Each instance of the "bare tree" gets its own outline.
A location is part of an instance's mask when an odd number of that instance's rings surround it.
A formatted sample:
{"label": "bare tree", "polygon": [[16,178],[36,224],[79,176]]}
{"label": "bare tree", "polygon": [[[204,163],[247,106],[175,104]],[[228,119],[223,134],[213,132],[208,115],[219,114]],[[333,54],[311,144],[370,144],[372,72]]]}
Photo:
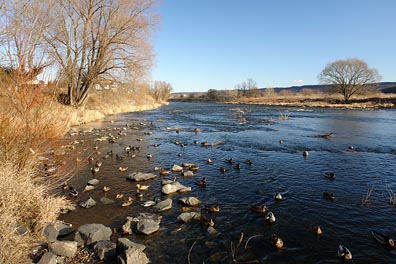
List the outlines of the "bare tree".
{"label": "bare tree", "polygon": [[47,13],[51,6],[51,1],[19,0],[13,1],[1,1],[0,6],[0,15],[2,16],[0,26],[0,51],[3,69],[7,69],[9,75],[14,79],[24,83],[37,77],[50,62],[44,48],[43,41],[44,33],[48,26],[49,22]]}
{"label": "bare tree", "polygon": [[67,87],[69,103],[77,107],[82,105],[86,100],[90,90],[94,84],[107,79],[122,81],[132,70],[136,72],[151,65],[152,52],[149,37],[156,20],[150,11],[154,0],[64,0],[56,2],[56,6],[51,11],[51,15],[54,20],[49,31],[45,36],[52,56],[56,60],[60,75],[64,78]]}
{"label": "bare tree", "polygon": [[351,96],[355,94],[361,90],[365,88],[371,83],[378,82],[381,78],[376,69],[372,68],[369,68],[366,62],[362,60],[358,59],[348,59],[344,60],[338,60],[334,62],[330,63],[324,68],[319,77],[321,82],[327,84],[333,84],[338,92],[342,94],[346,103],[350,101]]}
{"label": "bare tree", "polygon": [[162,81],[155,81],[151,88],[151,93],[153,97],[156,101],[166,101],[168,100],[173,89],[172,85],[168,82]]}
{"label": "bare tree", "polygon": [[249,79],[235,86],[238,91],[238,95],[241,96],[250,97],[257,96],[259,92],[258,91],[258,87],[256,81],[254,81],[253,79]]}

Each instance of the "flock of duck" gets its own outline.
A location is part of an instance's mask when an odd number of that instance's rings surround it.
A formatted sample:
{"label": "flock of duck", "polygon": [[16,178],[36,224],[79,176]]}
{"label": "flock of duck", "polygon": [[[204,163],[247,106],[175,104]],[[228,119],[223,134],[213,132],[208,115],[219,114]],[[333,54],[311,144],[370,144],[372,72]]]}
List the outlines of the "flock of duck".
{"label": "flock of duck", "polygon": [[[142,149],[142,146],[135,146],[129,145],[124,148],[124,154],[115,153],[113,150],[108,151],[101,159],[95,159],[92,155],[88,159],[89,163],[94,165],[91,168],[92,175],[96,175],[99,172],[104,160],[113,156],[117,160],[123,160],[125,155],[131,158],[135,158]],[[160,176],[164,176],[173,175],[177,172],[181,172],[183,176],[194,176],[194,172],[200,168],[193,164],[182,164],[189,169],[187,171],[162,168],[154,168],[158,172]],[[265,205],[261,204],[253,204],[249,206],[251,210],[260,214],[265,214],[264,219],[268,224],[272,224],[276,222],[275,214]],[[391,249],[395,246],[394,240],[387,234],[372,231],[372,236],[377,242]],[[110,143],[116,143],[121,136],[126,135],[125,130],[132,127],[128,124],[123,127],[113,129],[119,132],[115,136],[110,133],[106,136],[99,137],[96,141],[101,141],[106,140]],[[222,173],[226,173],[229,168],[237,170],[241,170],[241,163],[230,158],[223,161],[229,166],[222,166],[217,169]],[[345,260],[352,260],[352,252],[345,246],[340,243],[337,253],[339,257]],[[115,199],[124,199],[120,206],[125,207],[133,205],[134,198],[130,196],[126,197],[123,193],[117,193]],[[284,248],[284,243],[281,237],[277,234],[272,234],[271,239],[272,244],[275,248],[280,249]],[[142,191],[147,190],[150,186],[136,183],[136,197],[141,199],[144,195]],[[74,197],[78,197],[79,193],[74,187],[65,182],[62,188]],[[204,209],[208,212],[218,213],[222,210],[218,204],[211,205],[207,204]],[[310,231],[319,236],[324,232],[321,227],[317,225],[311,225]],[[84,187],[84,192],[92,190],[96,188],[97,182],[90,182]],[[195,181],[195,184],[205,188],[208,183],[206,177]],[[161,200],[157,197],[152,200],[146,201],[143,205],[147,207],[154,205]],[[334,193],[328,192],[323,192],[323,198],[332,200],[336,199]],[[330,180],[336,179],[336,174],[332,172],[325,172],[324,177]],[[211,227],[215,225],[213,219],[205,219],[204,217],[200,220]],[[204,147],[212,146],[214,145],[207,142],[202,142],[194,141],[194,144],[200,144]],[[282,194],[278,192],[274,196],[275,201],[280,201],[283,199]],[[117,169],[121,172],[126,172],[129,168],[121,166]],[[107,185],[102,187],[103,192],[109,192],[111,188]],[[95,154],[101,154],[98,146],[94,146]],[[248,159],[243,162],[250,166],[254,162]],[[309,152],[306,150],[301,153],[306,158],[308,158]],[[197,128],[192,130],[195,134],[202,131]],[[147,154],[145,158],[149,159],[153,158],[152,154]],[[175,141],[174,144],[184,147],[182,143]],[[207,158],[207,163],[212,164],[213,162],[211,158]],[[145,140],[142,138],[137,138],[138,143]],[[181,132],[178,128],[173,130],[177,133]],[[152,135],[152,132],[145,132],[145,135]],[[157,147],[161,144],[153,144],[152,147]],[[278,142],[283,145],[283,139]],[[174,176],[173,181],[176,181],[176,176]],[[147,125],[143,123],[139,124],[143,126]],[[332,136],[332,133],[324,136]],[[154,126],[151,122],[150,126]]]}

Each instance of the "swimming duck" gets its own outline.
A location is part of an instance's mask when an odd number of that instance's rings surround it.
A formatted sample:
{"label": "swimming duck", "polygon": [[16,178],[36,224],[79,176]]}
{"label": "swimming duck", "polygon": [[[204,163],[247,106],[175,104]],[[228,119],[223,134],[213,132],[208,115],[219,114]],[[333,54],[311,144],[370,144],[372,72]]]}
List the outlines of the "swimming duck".
{"label": "swimming duck", "polygon": [[151,159],[153,156],[151,154],[147,154],[147,157],[146,155],[147,159]]}
{"label": "swimming duck", "polygon": [[126,201],[123,202],[121,206],[124,207],[130,206],[133,202],[133,198],[132,197],[128,197]]}
{"label": "swimming duck", "polygon": [[316,234],[317,235],[321,235],[323,232],[320,226],[315,225],[311,225],[310,228],[311,232]]}
{"label": "swimming duck", "polygon": [[92,175],[93,174],[97,174],[95,173],[99,172],[100,168],[95,166],[96,167],[91,168]]}
{"label": "swimming duck", "polygon": [[121,199],[125,196],[124,195],[123,193],[119,193],[117,194],[116,195],[116,199]]}
{"label": "swimming duck", "polygon": [[275,215],[270,211],[265,217],[265,221],[268,223],[274,223],[276,220]]}
{"label": "swimming duck", "polygon": [[192,165],[189,169],[189,170],[194,171],[198,171],[199,170],[199,166],[195,165]]}
{"label": "swimming duck", "polygon": [[335,197],[334,193],[328,192],[323,192],[323,198],[331,200],[334,200],[335,198]]}
{"label": "swimming duck", "polygon": [[210,212],[214,212],[216,213],[220,212],[220,206],[218,205],[207,205],[206,204],[205,209]]}
{"label": "swimming duck", "polygon": [[253,211],[260,213],[264,213],[268,211],[268,208],[264,205],[250,205],[250,209]]}
{"label": "swimming duck", "polygon": [[230,159],[226,159],[225,162],[231,165],[235,162],[233,160],[231,157]]}
{"label": "swimming duck", "polygon": [[252,160],[249,159],[245,161],[246,164],[251,165],[253,164]]}
{"label": "swimming duck", "polygon": [[160,174],[161,175],[165,175],[163,176],[168,175],[170,174],[170,170],[168,170],[161,168],[159,172]]}
{"label": "swimming duck", "polygon": [[202,216],[201,216],[200,220],[204,225],[213,227],[215,224],[212,218],[209,220]]}
{"label": "swimming duck", "polygon": [[94,161],[94,157],[90,156],[89,155],[88,160],[89,162],[93,162]]}
{"label": "swimming duck", "polygon": [[70,186],[69,189],[69,194],[74,197],[77,197],[78,195],[78,191],[72,186]]}
{"label": "swimming duck", "polygon": [[62,189],[65,191],[69,189],[69,187],[67,183],[68,182],[64,182],[62,185]]}
{"label": "swimming duck", "polygon": [[141,205],[145,206],[143,207],[148,207],[152,206],[156,204],[160,201],[160,199],[156,197],[154,197],[154,199],[150,201],[147,201]]}
{"label": "swimming duck", "polygon": [[201,145],[202,146],[206,146],[204,147],[209,146],[209,143],[205,141],[206,142],[202,142]]}
{"label": "swimming duck", "polygon": [[283,140],[279,140],[279,144],[283,144]]}
{"label": "swimming duck", "polygon": [[138,198],[142,198],[143,197],[143,193],[142,193],[138,190],[137,189],[136,196]]}
{"label": "swimming duck", "polygon": [[208,157],[207,162],[208,164],[212,164],[214,162],[209,158]]}
{"label": "swimming duck", "polygon": [[124,157],[120,155],[116,154],[116,160],[123,160]]}
{"label": "swimming duck", "polygon": [[377,231],[372,231],[372,234],[375,240],[381,244],[386,246],[390,248],[394,248],[395,247],[395,243],[393,239],[387,234],[381,233],[375,232]]}
{"label": "swimming duck", "polygon": [[324,177],[332,180],[336,178],[336,174],[332,172],[325,172]]}
{"label": "swimming duck", "polygon": [[97,167],[101,167],[102,166],[102,162],[100,161],[96,161],[95,166]]}
{"label": "swimming duck", "polygon": [[240,163],[238,163],[233,167],[237,170],[240,170],[241,168],[241,167]]}
{"label": "swimming duck", "polygon": [[202,131],[198,128],[194,128],[194,133],[198,133]]}
{"label": "swimming duck", "polygon": [[119,171],[122,172],[124,172],[128,170],[128,167],[119,167]]}
{"label": "swimming duck", "polygon": [[195,139],[194,144],[199,144],[199,142],[200,141],[196,140]]}
{"label": "swimming duck", "polygon": [[201,180],[197,181],[196,180],[196,184],[201,186],[204,187],[206,186],[207,182],[205,177],[204,176]]}
{"label": "swimming duck", "polygon": [[219,168],[220,172],[225,173],[226,171],[227,170],[223,167],[221,167]]}
{"label": "swimming duck", "polygon": [[103,188],[103,192],[108,192],[110,189],[110,187],[108,186],[104,186]]}
{"label": "swimming duck", "polygon": [[304,157],[308,157],[309,156],[309,152],[306,150],[302,152],[302,154]]}
{"label": "swimming duck", "polygon": [[271,241],[272,245],[279,249],[283,248],[284,244],[282,239],[277,235],[276,234],[272,234],[271,239]]}
{"label": "swimming duck", "polygon": [[340,244],[338,250],[338,252],[337,253],[339,257],[344,259],[345,260],[350,260],[352,259],[352,255],[348,248]]}
{"label": "swimming duck", "polygon": [[144,185],[136,184],[136,189],[140,191],[141,190],[147,190],[149,187],[149,185]]}
{"label": "swimming duck", "polygon": [[274,197],[276,201],[279,201],[283,199],[282,195],[280,194],[282,193],[277,192]]}

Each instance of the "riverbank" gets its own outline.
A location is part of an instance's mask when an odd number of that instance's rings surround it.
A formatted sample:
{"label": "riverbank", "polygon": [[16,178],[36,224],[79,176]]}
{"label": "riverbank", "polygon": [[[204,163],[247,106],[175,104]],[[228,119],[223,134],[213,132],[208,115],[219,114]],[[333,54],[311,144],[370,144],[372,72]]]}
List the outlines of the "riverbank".
{"label": "riverbank", "polygon": [[387,109],[396,107],[396,94],[382,94],[382,93],[367,95],[358,95],[352,98],[349,103],[345,103],[342,96],[337,94],[314,94],[274,94],[255,97],[238,97],[234,96],[220,100],[208,100],[202,97],[196,98],[176,98],[171,101],[201,102],[207,102],[209,101],[230,104],[246,104],[285,107],[290,107],[309,108],[307,107],[324,108],[351,109]]}

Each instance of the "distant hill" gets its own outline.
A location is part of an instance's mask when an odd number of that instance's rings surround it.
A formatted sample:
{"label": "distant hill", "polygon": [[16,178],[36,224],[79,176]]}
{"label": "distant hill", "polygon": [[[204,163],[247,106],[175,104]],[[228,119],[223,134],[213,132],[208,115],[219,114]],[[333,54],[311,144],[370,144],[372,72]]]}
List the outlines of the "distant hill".
{"label": "distant hill", "polygon": [[[293,92],[299,92],[304,89],[308,89],[326,91],[332,90],[331,89],[335,86],[331,85],[321,85],[317,84],[319,85],[306,85],[300,86],[280,87],[276,87],[273,89],[277,92],[281,91],[285,89],[290,90]],[[382,83],[377,83],[378,87],[378,89],[384,93],[396,93],[396,82],[380,82]],[[261,88],[258,90],[264,90],[267,88]]]}

